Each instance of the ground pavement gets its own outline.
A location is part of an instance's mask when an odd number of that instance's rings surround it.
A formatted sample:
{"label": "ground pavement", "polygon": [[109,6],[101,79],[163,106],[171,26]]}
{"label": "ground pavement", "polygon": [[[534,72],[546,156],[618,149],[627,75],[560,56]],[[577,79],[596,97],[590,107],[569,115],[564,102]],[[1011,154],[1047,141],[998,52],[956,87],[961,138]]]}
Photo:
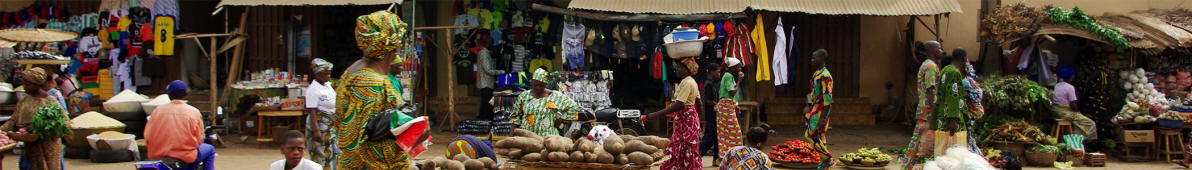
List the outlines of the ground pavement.
{"label": "ground pavement", "polygon": [[[905,147],[910,135],[910,131],[908,127],[893,125],[836,127],[829,132],[830,149],[836,154],[855,152],[858,147],[875,147],[890,148]],[[263,145],[259,149],[255,142],[231,142],[226,148],[217,148],[218,155],[216,162],[217,169],[267,169],[269,164],[283,158],[277,145]],[[66,159],[66,169],[107,170],[125,170],[132,169],[132,163],[92,163],[84,159]],[[1077,167],[1077,169],[1179,169],[1178,166],[1157,161],[1153,162],[1133,163],[1118,162],[1111,159],[1107,167]],[[453,133],[434,133],[434,144],[429,150],[415,159],[426,159],[444,155],[447,141],[457,135]],[[769,145],[780,143],[787,140],[802,138],[802,128],[792,127],[778,130],[777,134],[770,137]],[[2,169],[16,169],[17,156],[7,152],[2,159]],[[711,166],[711,157],[704,157],[705,169],[717,169]],[[892,165],[885,168],[892,170],[898,169],[896,165]],[[1053,168],[1031,167],[1026,169],[1055,169]]]}

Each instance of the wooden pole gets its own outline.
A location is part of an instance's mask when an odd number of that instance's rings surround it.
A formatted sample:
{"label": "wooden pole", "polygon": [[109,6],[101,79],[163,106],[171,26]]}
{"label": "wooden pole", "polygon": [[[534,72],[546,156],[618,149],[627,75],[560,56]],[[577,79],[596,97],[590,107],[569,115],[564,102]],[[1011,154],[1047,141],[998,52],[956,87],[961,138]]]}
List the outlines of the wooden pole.
{"label": "wooden pole", "polygon": [[[443,128],[444,125],[449,125],[447,128],[451,130],[454,130],[455,119],[456,115],[455,108],[455,84],[456,82],[455,71],[452,67],[448,67],[448,78],[449,82],[447,83],[448,95],[447,104],[448,102],[448,111],[444,120],[440,125],[439,129],[448,130]],[[443,29],[442,32],[444,36],[446,43],[447,49],[454,49],[451,36],[451,29]],[[449,66],[454,63],[453,57],[446,57],[448,65]]]}
{"label": "wooden pole", "polygon": [[215,114],[218,110],[218,98],[215,97],[218,93],[217,80],[216,82],[218,72],[217,71],[217,54],[215,54],[216,48],[217,37],[210,37],[210,41],[209,43],[211,52],[209,54],[209,72],[210,70],[209,79],[209,90],[210,104],[212,114],[209,115],[211,120],[212,124],[215,124],[216,118]]}
{"label": "wooden pole", "polygon": [[[244,42],[236,45],[233,49],[234,53],[229,65],[229,74],[226,80],[226,86],[230,87],[234,83],[238,80],[240,73],[242,69],[242,62],[244,50]],[[246,36],[244,33],[246,29],[245,27],[248,13],[248,9],[245,9],[245,11],[241,13],[239,24],[235,34],[233,35]],[[230,94],[230,90],[226,90],[220,94],[220,98],[227,98]],[[233,36],[229,38],[234,39],[238,37]],[[233,43],[230,39],[228,43]],[[218,103],[213,103],[213,105],[218,105]]]}

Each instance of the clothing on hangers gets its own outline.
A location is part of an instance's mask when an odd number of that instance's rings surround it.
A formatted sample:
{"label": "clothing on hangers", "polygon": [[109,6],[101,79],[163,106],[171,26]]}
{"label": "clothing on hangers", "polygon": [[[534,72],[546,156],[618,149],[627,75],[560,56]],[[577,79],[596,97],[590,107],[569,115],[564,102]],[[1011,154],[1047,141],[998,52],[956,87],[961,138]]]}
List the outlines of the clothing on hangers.
{"label": "clothing on hangers", "polygon": [[800,60],[798,57],[799,49],[798,43],[799,37],[797,26],[792,25],[789,30],[787,38],[787,64],[787,80],[795,80],[795,74],[791,74],[797,72],[797,67]]}
{"label": "clothing on hangers", "polygon": [[563,37],[562,41],[564,54],[564,61],[569,65],[571,69],[576,69],[583,67],[585,60],[584,43],[583,43],[586,30],[585,26],[576,22],[571,22],[564,24]]}
{"label": "clothing on hangers", "polygon": [[757,54],[757,60],[758,66],[756,70],[756,81],[758,82],[771,80],[771,76],[769,60],[769,56],[766,41],[766,37],[764,29],[765,27],[762,16],[759,13],[756,17],[756,21],[755,25],[750,34],[752,41],[753,39],[755,50],[755,54]]}
{"label": "clothing on hangers", "polygon": [[[779,17],[776,26],[774,30],[776,39],[773,49],[775,49],[773,56],[772,66],[773,76],[773,81],[775,86],[783,85],[789,83],[787,72],[787,54],[787,39],[784,26],[781,17]],[[758,67],[764,67],[763,65]]]}

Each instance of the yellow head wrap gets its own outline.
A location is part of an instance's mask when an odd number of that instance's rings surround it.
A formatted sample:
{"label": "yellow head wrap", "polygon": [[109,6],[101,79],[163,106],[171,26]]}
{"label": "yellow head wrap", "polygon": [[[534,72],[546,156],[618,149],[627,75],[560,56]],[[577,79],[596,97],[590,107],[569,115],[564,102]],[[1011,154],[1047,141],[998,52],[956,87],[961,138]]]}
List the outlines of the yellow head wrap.
{"label": "yellow head wrap", "polygon": [[359,16],[356,20],[357,24],[355,32],[358,47],[364,52],[364,56],[373,59],[382,59],[392,52],[397,52],[398,56],[392,63],[401,62],[405,57],[405,44],[409,38],[406,34],[409,30],[407,29],[408,25],[402,21],[399,16],[388,11],[378,11],[367,15]]}

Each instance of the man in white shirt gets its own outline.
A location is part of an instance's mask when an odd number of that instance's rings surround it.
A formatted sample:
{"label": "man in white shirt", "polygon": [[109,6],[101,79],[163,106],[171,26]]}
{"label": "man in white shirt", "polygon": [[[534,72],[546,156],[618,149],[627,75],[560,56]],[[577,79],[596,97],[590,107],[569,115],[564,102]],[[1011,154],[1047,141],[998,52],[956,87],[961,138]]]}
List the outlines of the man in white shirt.
{"label": "man in white shirt", "polygon": [[310,160],[302,158],[305,154],[306,149],[305,136],[300,132],[295,130],[291,130],[286,132],[284,139],[284,143],[281,148],[281,153],[286,157],[284,159],[273,162],[270,166],[269,170],[321,170],[323,169],[321,165]]}

